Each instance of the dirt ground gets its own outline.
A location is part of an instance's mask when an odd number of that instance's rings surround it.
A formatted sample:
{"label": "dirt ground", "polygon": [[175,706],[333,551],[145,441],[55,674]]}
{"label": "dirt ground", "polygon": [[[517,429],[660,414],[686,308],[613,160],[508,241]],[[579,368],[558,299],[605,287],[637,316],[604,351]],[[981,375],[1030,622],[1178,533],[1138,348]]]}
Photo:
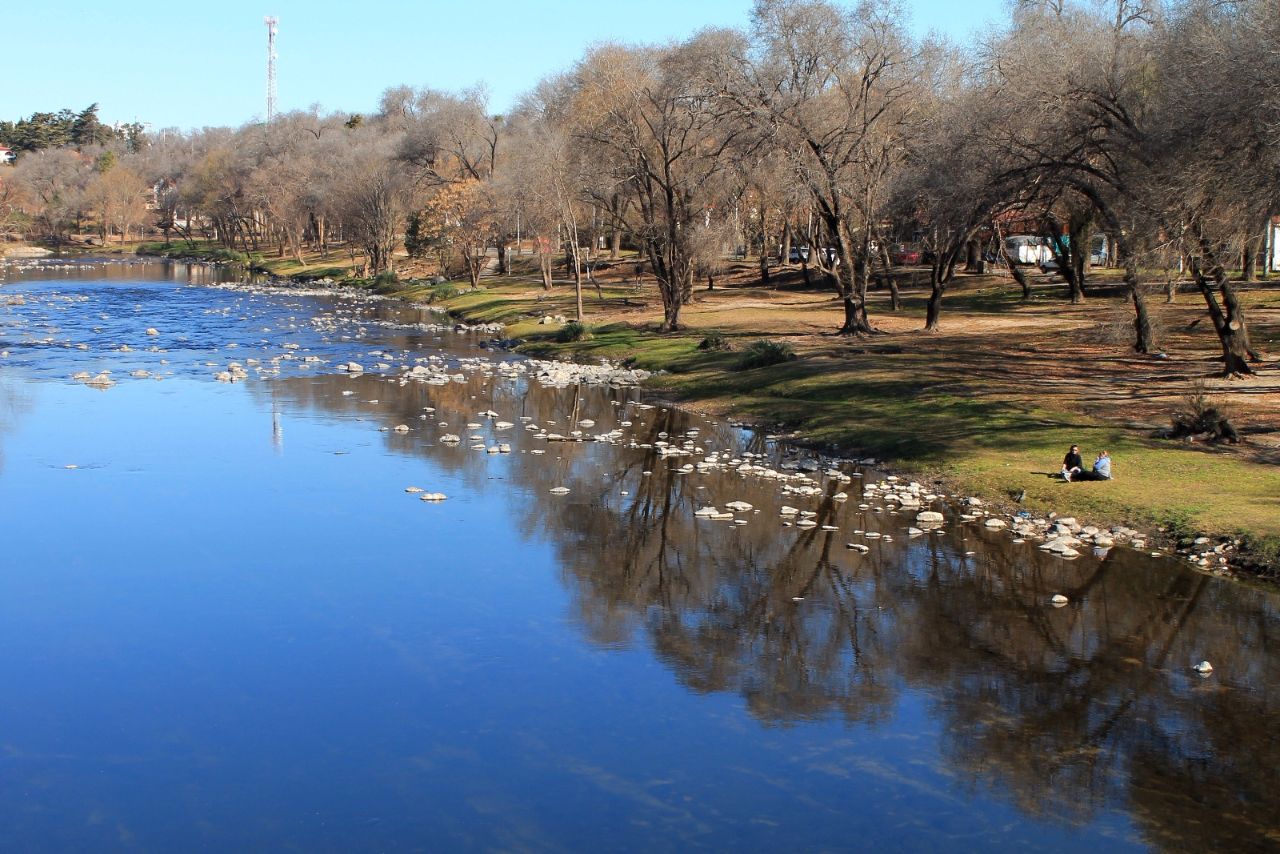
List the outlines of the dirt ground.
{"label": "dirt ground", "polygon": [[[1022,302],[1020,290],[1007,275],[959,275],[944,298],[940,332],[922,332],[927,288],[901,287],[903,310],[891,312],[888,291],[873,291],[868,310],[881,335],[850,340],[833,334],[841,319],[841,306],[831,291],[804,287],[795,268],[777,270],[770,286],[761,287],[755,264],[739,264],[718,278],[715,290],[699,288],[681,316],[688,329],[785,339],[801,354],[821,355],[838,363],[879,351],[923,362],[937,382],[971,394],[976,388],[992,398],[1034,402],[1049,409],[1076,411],[1108,423],[1153,430],[1169,425],[1170,413],[1185,406],[1188,395],[1202,388],[1231,418],[1246,440],[1238,449],[1245,457],[1274,464],[1280,461],[1280,356],[1280,280],[1237,285],[1246,304],[1253,343],[1265,359],[1251,378],[1220,379],[1220,350],[1201,295],[1187,282],[1171,302],[1155,287],[1147,298],[1161,353],[1151,357],[1132,351],[1132,309],[1108,271],[1101,273],[1083,305],[1069,304],[1064,284],[1050,276],[1035,274],[1032,300]],[[587,310],[591,324],[627,323],[651,327],[660,311],[660,302],[650,280],[635,287],[630,306],[612,298],[601,304],[586,290]],[[609,286],[628,285],[634,280],[628,272],[600,277]],[[543,292],[532,286],[527,297],[536,300]]]}

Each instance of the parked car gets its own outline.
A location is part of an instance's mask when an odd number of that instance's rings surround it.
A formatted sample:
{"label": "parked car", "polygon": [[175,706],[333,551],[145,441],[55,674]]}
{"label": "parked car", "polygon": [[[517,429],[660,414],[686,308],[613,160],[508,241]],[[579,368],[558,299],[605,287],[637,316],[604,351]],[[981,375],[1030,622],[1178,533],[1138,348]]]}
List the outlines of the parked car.
{"label": "parked car", "polygon": [[923,254],[921,250],[903,243],[893,244],[890,248],[889,255],[891,263],[898,265],[917,265],[923,263]]}
{"label": "parked car", "polygon": [[[794,264],[803,263],[808,264],[814,256],[809,246],[792,246],[789,255],[789,262]],[[837,250],[833,247],[826,247],[818,250],[818,260],[828,267],[834,267],[840,264]]]}

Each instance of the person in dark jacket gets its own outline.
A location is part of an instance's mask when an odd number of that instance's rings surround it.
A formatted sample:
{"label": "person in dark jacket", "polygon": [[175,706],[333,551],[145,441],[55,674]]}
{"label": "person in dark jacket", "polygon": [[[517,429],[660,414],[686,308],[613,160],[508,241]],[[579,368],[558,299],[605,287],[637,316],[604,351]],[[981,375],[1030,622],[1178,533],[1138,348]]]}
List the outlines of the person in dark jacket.
{"label": "person in dark jacket", "polygon": [[1070,482],[1074,476],[1079,475],[1083,469],[1083,462],[1078,445],[1072,445],[1063,462],[1061,476],[1064,481]]}

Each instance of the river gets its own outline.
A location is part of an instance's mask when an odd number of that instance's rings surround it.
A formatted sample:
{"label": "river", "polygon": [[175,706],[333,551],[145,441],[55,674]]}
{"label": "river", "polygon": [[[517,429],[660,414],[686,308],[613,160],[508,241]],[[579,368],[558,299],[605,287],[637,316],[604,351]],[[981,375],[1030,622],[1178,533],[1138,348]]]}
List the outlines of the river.
{"label": "river", "polygon": [[[804,456],[761,435],[649,402],[632,386],[548,385],[476,344],[487,336],[438,330],[434,314],[389,301],[218,286],[224,272],[177,263],[24,263],[0,273],[0,809],[10,850],[987,850],[1261,850],[1280,846],[1280,596],[1119,547],[1067,561],[953,515],[941,533],[907,536],[915,514],[859,504],[864,471],[843,467],[851,482],[811,472],[817,495],[784,493],[785,480],[723,467],[681,472],[712,453],[794,477]],[[730,522],[695,518],[698,508],[749,502]],[[436,383],[401,379],[416,364],[453,379]],[[784,504],[813,513],[814,528],[785,523]],[[694,456],[666,456],[659,443],[688,441]],[[232,361],[244,368],[243,382],[216,381]],[[1190,668],[1206,658],[1215,668],[1208,678]],[[410,486],[449,497],[425,502]],[[109,370],[107,388],[85,384]]]}

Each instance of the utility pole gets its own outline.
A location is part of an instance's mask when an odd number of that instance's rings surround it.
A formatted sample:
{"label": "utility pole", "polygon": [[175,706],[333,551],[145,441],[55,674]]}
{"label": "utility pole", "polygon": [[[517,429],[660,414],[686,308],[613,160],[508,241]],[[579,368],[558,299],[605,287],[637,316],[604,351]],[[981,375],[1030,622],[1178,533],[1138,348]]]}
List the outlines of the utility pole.
{"label": "utility pole", "polygon": [[272,121],[275,116],[277,107],[276,88],[276,53],[275,46],[278,22],[278,18],[274,16],[268,16],[263,18],[268,30],[267,81],[267,110],[266,117],[268,122]]}

